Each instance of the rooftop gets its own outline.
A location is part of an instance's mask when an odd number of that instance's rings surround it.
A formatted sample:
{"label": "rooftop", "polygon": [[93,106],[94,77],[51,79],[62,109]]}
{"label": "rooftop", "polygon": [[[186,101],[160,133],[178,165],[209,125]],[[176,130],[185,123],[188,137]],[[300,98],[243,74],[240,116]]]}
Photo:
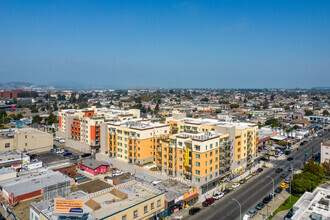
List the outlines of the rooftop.
{"label": "rooftop", "polygon": [[49,186],[69,181],[73,181],[73,179],[59,172],[48,172],[38,176],[30,177],[30,176],[19,179],[17,179],[3,183],[0,183],[0,185],[6,192],[10,194],[13,193],[15,197],[20,196],[18,195],[23,195],[30,192],[34,192],[43,188],[47,186]]}
{"label": "rooftop", "polygon": [[169,126],[164,124],[158,123],[154,123],[147,120],[139,119],[133,119],[131,120],[126,120],[126,121],[110,123],[111,124],[118,126],[131,128],[136,129],[148,129],[158,127],[160,127]]}
{"label": "rooftop", "polygon": [[294,214],[292,218],[293,220],[308,219],[309,219],[311,215],[317,217],[314,219],[325,219],[330,216],[329,215],[329,211],[330,205],[329,207],[330,199],[330,190],[325,188],[317,187],[312,193],[310,192],[305,192],[300,198],[293,206]]}
{"label": "rooftop", "polygon": [[107,165],[103,162],[92,159],[83,159],[81,163],[85,166],[92,169],[95,169],[103,165]]}
{"label": "rooftop", "polygon": [[216,135],[215,132],[211,131],[212,132],[196,133],[198,134],[186,133],[184,132],[177,134],[172,135],[174,136],[188,138],[194,139],[197,140],[208,140],[213,138],[218,137],[223,134],[221,134],[217,133]]}

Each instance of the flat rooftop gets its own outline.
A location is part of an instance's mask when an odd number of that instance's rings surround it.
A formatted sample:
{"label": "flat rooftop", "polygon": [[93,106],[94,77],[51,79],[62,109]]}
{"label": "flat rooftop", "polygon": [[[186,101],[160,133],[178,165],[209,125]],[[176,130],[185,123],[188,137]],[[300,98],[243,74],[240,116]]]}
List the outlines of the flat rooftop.
{"label": "flat rooftop", "polygon": [[[93,212],[94,216],[99,219],[100,218],[113,214],[122,210],[129,207],[155,196],[160,194],[156,192],[144,187],[139,184],[132,184],[119,189],[120,193],[115,190],[92,198],[93,201],[97,203],[94,204],[99,204],[98,209]],[[84,200],[85,206],[89,199],[89,198]]]}
{"label": "flat rooftop", "polygon": [[108,124],[110,124],[118,126],[138,129],[148,129],[158,127],[164,127],[169,125],[159,123],[155,123],[148,121],[140,119],[131,119],[133,120],[128,120],[120,122],[113,122]]}
{"label": "flat rooftop", "polygon": [[221,133],[214,134],[216,133],[212,131],[211,132],[207,132],[194,134],[190,133],[183,132],[178,134],[174,134],[173,136],[181,137],[185,138],[189,138],[197,140],[207,140],[224,135]]}
{"label": "flat rooftop", "polygon": [[59,172],[49,172],[42,175],[32,177],[32,178],[28,176],[21,179],[16,179],[12,181],[10,181],[6,183],[0,184],[3,189],[9,194],[13,193],[15,197],[20,196],[18,195],[23,195],[30,192],[34,192],[43,188],[47,186],[49,186],[69,181],[69,182],[73,181],[73,179]]}
{"label": "flat rooftop", "polygon": [[93,180],[81,183],[81,184],[74,185],[71,189],[72,192],[78,191],[82,191],[88,193],[93,193],[102,190],[112,187],[114,186],[106,182],[99,179],[93,179]]}

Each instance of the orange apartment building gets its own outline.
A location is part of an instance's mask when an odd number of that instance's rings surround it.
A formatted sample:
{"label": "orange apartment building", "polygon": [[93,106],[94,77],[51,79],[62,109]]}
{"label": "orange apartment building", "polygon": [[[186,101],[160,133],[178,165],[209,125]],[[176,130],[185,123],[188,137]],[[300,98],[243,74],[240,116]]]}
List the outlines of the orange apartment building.
{"label": "orange apartment building", "polygon": [[187,118],[177,119],[178,120],[171,119],[169,120],[170,132],[172,134],[178,134],[183,132],[196,133],[213,131],[217,134],[218,133],[229,134],[229,140],[232,150],[230,160],[231,168],[231,178],[241,174],[258,162],[254,160],[257,156],[258,144],[258,125],[251,123],[243,123],[225,122],[221,122],[215,119],[201,119]]}
{"label": "orange apartment building", "polygon": [[227,178],[230,174],[230,154],[231,150],[229,140],[229,134],[215,133],[214,131],[194,134],[185,132],[169,136],[169,138],[162,140],[160,145],[156,150],[156,161],[158,169],[167,175],[180,178],[194,183],[201,186],[203,192],[216,186],[219,181]]}
{"label": "orange apartment building", "polygon": [[[101,152],[107,154],[111,157],[114,157],[133,164],[142,164],[151,163],[155,161],[156,152],[156,148],[160,145],[160,141],[165,138],[169,137],[169,126],[165,124],[153,123],[148,120],[139,119],[130,120],[119,122],[107,122],[102,124],[101,129],[102,140],[101,143]],[[103,138],[105,136],[108,138]]]}
{"label": "orange apartment building", "polygon": [[68,110],[63,110],[59,111],[59,130],[58,135],[64,137],[67,145],[78,150],[85,152],[97,152],[100,147],[101,136],[100,127],[102,122],[109,121],[117,121],[125,119],[131,119],[136,117],[140,117],[139,110],[132,109],[132,112],[128,111],[112,110],[105,108],[98,108],[93,107],[85,109],[77,110],[72,109]]}

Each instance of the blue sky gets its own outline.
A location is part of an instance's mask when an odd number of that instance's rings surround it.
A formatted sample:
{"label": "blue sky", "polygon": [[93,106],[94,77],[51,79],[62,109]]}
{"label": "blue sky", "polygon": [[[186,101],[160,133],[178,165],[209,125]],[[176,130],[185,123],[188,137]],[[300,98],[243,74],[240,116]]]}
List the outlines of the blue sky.
{"label": "blue sky", "polygon": [[306,0],[260,0],[174,1],[165,0],[103,1],[68,0],[64,1],[24,1],[0,0],[0,82],[23,81],[42,84],[56,84],[91,87],[126,88],[137,86],[145,86],[197,88],[306,88],[316,86],[330,86],[330,1]]}

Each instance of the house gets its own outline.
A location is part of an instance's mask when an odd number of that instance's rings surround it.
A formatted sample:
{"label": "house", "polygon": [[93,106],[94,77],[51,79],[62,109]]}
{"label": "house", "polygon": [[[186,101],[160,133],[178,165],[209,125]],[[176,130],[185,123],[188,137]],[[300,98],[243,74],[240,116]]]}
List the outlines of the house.
{"label": "house", "polygon": [[109,164],[106,164],[102,162],[96,160],[90,159],[83,159],[79,164],[79,169],[80,169],[89,173],[93,175],[102,174],[104,174],[108,172],[109,170]]}

